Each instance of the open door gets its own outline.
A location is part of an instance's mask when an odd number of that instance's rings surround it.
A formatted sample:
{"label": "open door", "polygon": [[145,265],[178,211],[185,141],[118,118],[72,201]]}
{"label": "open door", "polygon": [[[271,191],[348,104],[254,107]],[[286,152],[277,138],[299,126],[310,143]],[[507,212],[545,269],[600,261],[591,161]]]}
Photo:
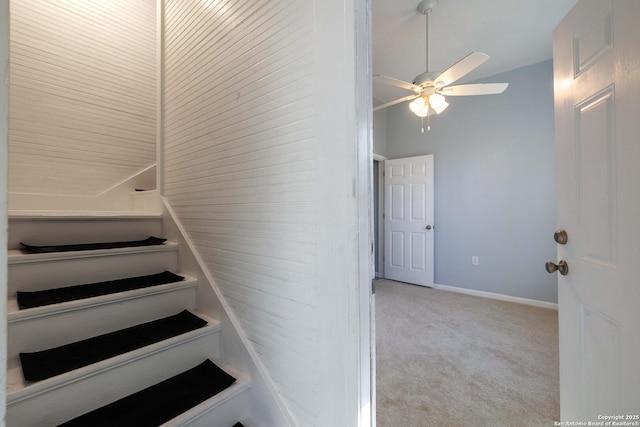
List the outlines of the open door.
{"label": "open door", "polygon": [[384,219],[385,241],[384,274],[385,278],[424,286],[433,287],[434,283],[433,255],[434,239],[433,216],[433,204],[434,188],[433,184],[434,162],[433,154],[385,161],[385,210]]}
{"label": "open door", "polygon": [[558,284],[560,355],[560,405],[562,421],[624,421],[637,426],[640,409],[640,233],[640,139],[640,75],[638,69],[640,62],[640,2],[636,0],[580,0],[554,32],[554,71],[557,160],[557,225],[564,230],[557,232],[555,238],[558,243],[558,260],[547,263],[547,271],[560,273]]}

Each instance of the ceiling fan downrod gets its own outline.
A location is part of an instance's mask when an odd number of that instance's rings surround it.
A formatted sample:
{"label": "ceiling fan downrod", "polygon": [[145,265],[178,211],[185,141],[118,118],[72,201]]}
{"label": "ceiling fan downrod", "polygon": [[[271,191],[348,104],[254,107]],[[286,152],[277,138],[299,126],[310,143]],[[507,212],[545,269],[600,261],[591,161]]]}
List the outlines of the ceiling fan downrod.
{"label": "ceiling fan downrod", "polygon": [[430,56],[429,33],[429,15],[432,11],[438,4],[438,0],[424,0],[419,3],[417,9],[419,13],[426,15],[426,28],[425,32],[426,44],[426,72],[430,71],[429,64],[430,66]]}

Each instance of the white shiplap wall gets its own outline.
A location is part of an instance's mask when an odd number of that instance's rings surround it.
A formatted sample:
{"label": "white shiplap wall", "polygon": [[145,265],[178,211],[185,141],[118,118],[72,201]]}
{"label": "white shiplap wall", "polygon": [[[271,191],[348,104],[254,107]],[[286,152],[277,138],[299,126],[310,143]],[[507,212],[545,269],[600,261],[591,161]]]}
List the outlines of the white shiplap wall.
{"label": "white shiplap wall", "polygon": [[156,0],[11,0],[11,64],[9,154],[9,191],[17,193],[57,194],[91,196],[96,195],[154,163],[156,154]]}
{"label": "white shiplap wall", "polygon": [[164,193],[193,241],[289,408],[301,426],[314,425],[318,415],[317,249],[316,150],[314,103],[309,100],[309,89],[313,84],[313,3],[309,1],[234,1],[170,0],[165,2],[164,113]]}
{"label": "white shiplap wall", "polygon": [[369,426],[371,410],[369,326],[370,268],[369,186],[371,162],[371,86],[369,50],[369,0],[165,0],[163,138],[159,159],[161,188],[226,300],[298,426]]}
{"label": "white shiplap wall", "polygon": [[303,426],[315,418],[317,409],[317,381],[316,250],[315,148],[313,106],[307,98],[313,69],[313,40],[312,3],[305,1],[226,1],[174,0],[165,3],[164,116],[164,193],[198,249],[288,406]]}

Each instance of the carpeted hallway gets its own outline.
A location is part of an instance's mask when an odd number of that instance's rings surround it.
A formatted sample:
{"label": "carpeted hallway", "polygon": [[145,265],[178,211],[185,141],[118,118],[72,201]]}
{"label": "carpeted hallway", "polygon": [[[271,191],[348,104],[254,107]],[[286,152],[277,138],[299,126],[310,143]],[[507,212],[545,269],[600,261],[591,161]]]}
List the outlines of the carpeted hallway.
{"label": "carpeted hallway", "polygon": [[377,427],[512,426],[522,427],[551,426],[559,419],[558,345],[557,311],[465,295],[384,280],[376,280]]}

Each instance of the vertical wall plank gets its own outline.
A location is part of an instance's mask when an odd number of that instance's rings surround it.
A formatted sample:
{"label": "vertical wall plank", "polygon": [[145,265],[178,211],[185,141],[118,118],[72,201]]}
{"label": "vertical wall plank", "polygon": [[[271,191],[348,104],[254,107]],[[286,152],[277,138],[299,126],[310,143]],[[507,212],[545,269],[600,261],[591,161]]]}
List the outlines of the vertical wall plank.
{"label": "vertical wall plank", "polygon": [[11,0],[11,110],[9,138],[9,191],[19,193],[56,194],[89,196],[96,195],[155,162],[156,144],[156,0],[103,0],[96,2],[73,0]]}

